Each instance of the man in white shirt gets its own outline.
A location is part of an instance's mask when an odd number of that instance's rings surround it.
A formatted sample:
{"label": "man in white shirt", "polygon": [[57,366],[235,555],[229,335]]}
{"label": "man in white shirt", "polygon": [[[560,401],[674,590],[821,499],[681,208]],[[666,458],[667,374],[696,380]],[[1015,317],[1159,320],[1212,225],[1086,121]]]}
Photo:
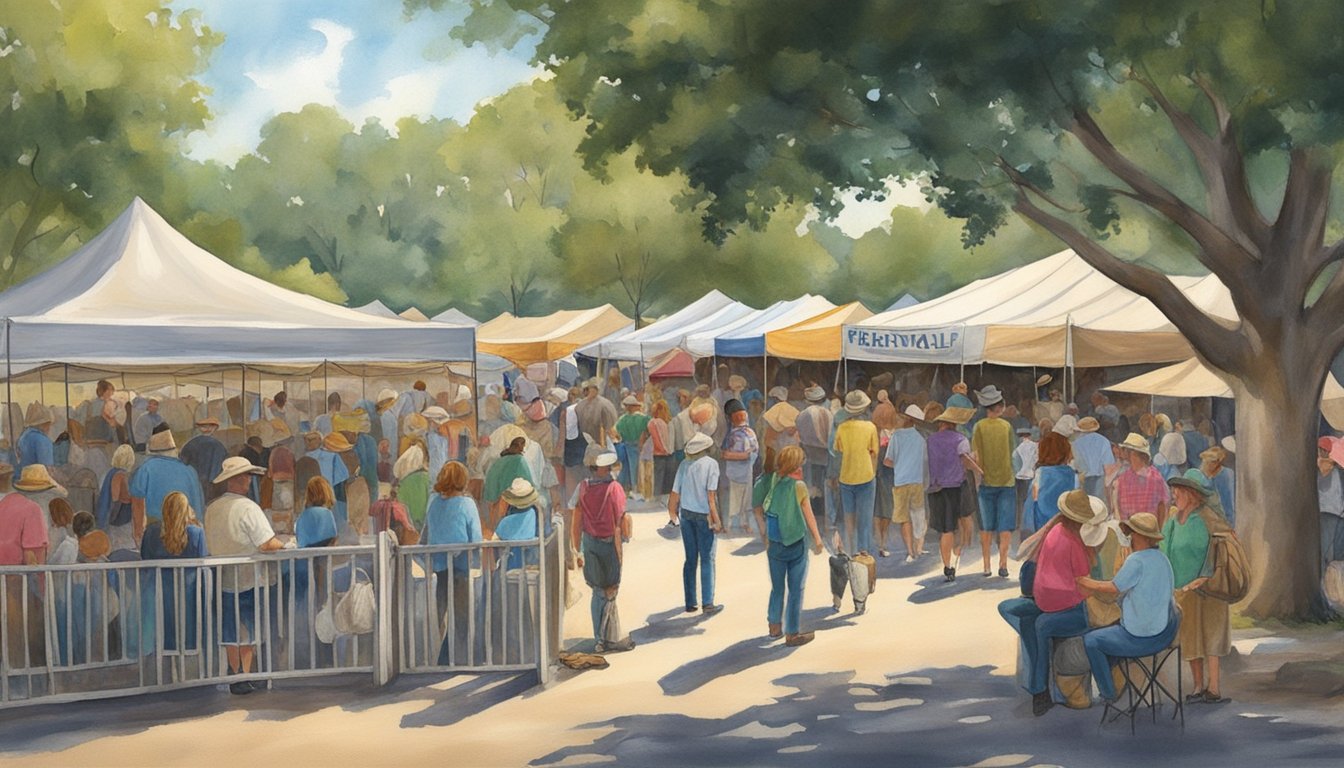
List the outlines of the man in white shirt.
{"label": "man in white shirt", "polygon": [[1021,427],[1016,430],[1019,441],[1012,458],[1016,483],[1016,495],[1018,528],[1022,528],[1023,520],[1023,510],[1025,502],[1029,495],[1031,484],[1034,478],[1039,456],[1038,451],[1039,445],[1033,437],[1033,430],[1029,427]]}
{"label": "man in white shirt", "polygon": [[[214,557],[250,556],[259,552],[270,552],[293,546],[278,539],[261,508],[248,497],[253,475],[264,474],[265,469],[253,465],[244,457],[230,457],[224,461],[220,473],[212,482],[225,484],[225,494],[206,507],[204,524],[207,550]],[[242,566],[221,566],[223,624],[220,643],[224,646],[231,674],[247,674],[251,669],[256,647],[257,571],[268,574],[266,567]],[[237,682],[230,685],[231,694],[247,694],[256,688],[249,682]]]}

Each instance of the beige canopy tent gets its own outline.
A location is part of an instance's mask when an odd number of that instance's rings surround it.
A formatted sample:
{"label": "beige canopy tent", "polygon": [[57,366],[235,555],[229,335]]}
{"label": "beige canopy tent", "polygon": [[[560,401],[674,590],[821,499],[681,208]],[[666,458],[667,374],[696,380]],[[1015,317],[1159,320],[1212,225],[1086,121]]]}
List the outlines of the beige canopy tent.
{"label": "beige canopy tent", "polygon": [[797,360],[822,361],[840,360],[842,348],[841,330],[844,325],[858,323],[872,316],[873,312],[859,302],[852,302],[827,311],[821,314],[785,328],[767,332],[765,336],[766,352],[772,356]]}
{"label": "beige canopy tent", "polygon": [[505,313],[477,327],[477,348],[479,352],[496,355],[513,363],[521,368],[531,364],[559,360],[581,348],[617,333],[627,332],[633,328],[633,322],[609,303],[593,309],[560,311],[543,317],[520,317]]}
{"label": "beige canopy tent", "polygon": [[[1194,358],[1152,371],[1104,388],[1111,391],[1177,398],[1218,397],[1233,398],[1233,392],[1227,381]],[[1326,379],[1321,406],[1326,419],[1337,429],[1344,429],[1344,388],[1332,373]]]}
{"label": "beige canopy tent", "polygon": [[[1150,301],[1112,281],[1070,250],[972,283],[946,295],[907,308],[881,313],[843,328],[844,357],[872,361],[1059,367],[1097,367],[1181,361],[1194,354],[1184,336]],[[1239,320],[1229,294],[1216,276],[1170,276],[1169,280],[1205,312],[1234,326]]]}

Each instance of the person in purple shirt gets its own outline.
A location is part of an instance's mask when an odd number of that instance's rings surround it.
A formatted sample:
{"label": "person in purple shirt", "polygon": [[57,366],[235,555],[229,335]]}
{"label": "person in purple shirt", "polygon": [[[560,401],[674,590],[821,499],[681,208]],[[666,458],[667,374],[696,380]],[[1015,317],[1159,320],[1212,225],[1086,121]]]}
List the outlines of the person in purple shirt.
{"label": "person in purple shirt", "polygon": [[936,418],[937,431],[927,438],[929,484],[928,499],[929,527],[940,532],[940,550],[945,580],[953,582],[962,549],[955,546],[959,518],[971,510],[962,502],[968,470],[983,474],[972,458],[970,442],[957,428],[969,421],[973,413],[971,408],[950,407]]}
{"label": "person in purple shirt", "polygon": [[177,458],[175,442],[165,423],[160,430],[150,436],[147,446],[149,457],[134,472],[130,478],[129,489],[132,499],[133,535],[136,541],[140,541],[147,524],[161,519],[164,500],[174,491],[179,491],[185,495],[192,510],[204,515],[205,505],[203,491],[196,472]]}

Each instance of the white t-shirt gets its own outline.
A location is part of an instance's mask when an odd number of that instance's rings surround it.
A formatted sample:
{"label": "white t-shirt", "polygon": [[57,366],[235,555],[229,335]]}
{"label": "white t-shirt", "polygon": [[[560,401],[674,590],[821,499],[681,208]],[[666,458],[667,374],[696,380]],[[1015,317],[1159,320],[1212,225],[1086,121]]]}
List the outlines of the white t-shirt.
{"label": "white t-shirt", "polygon": [[565,417],[566,429],[565,436],[566,440],[578,440],[580,432],[576,410],[577,403],[569,405],[566,410]]}
{"label": "white t-shirt", "polygon": [[[207,549],[211,556],[222,557],[246,556],[256,554],[260,546],[274,537],[273,528],[260,507],[248,497],[233,494],[226,494],[208,505],[205,515],[205,533]],[[246,591],[256,586],[256,571],[265,574],[266,584],[273,581],[269,564],[257,567],[239,566],[222,568],[222,589],[233,592]]]}

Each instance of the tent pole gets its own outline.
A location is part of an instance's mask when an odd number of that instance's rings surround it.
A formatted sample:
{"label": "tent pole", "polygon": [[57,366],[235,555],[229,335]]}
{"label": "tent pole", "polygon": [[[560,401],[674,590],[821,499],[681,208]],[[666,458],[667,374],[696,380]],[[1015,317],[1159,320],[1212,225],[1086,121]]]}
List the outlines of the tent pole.
{"label": "tent pole", "polygon": [[69,368],[68,364],[63,364],[64,394],[67,419],[69,419],[70,411],[70,398],[69,375]]}
{"label": "tent pole", "polygon": [[240,409],[244,433],[242,438],[245,445],[247,438],[248,406],[246,399],[246,364],[241,364],[241,371],[240,396]]}
{"label": "tent pole", "polygon": [[9,443],[11,451],[17,451],[14,434],[13,415],[12,376],[11,333],[12,322],[11,318],[6,318],[5,323],[6,378],[6,400],[5,421]]}
{"label": "tent pole", "polygon": [[479,403],[477,395],[478,391],[478,353],[476,343],[476,331],[473,327],[471,370],[470,402],[472,407],[473,423],[473,434],[474,438],[471,442],[475,444],[479,442],[480,438]]}
{"label": "tent pole", "polygon": [[38,367],[39,377],[39,400],[45,408],[45,380],[44,371],[45,367]]}

